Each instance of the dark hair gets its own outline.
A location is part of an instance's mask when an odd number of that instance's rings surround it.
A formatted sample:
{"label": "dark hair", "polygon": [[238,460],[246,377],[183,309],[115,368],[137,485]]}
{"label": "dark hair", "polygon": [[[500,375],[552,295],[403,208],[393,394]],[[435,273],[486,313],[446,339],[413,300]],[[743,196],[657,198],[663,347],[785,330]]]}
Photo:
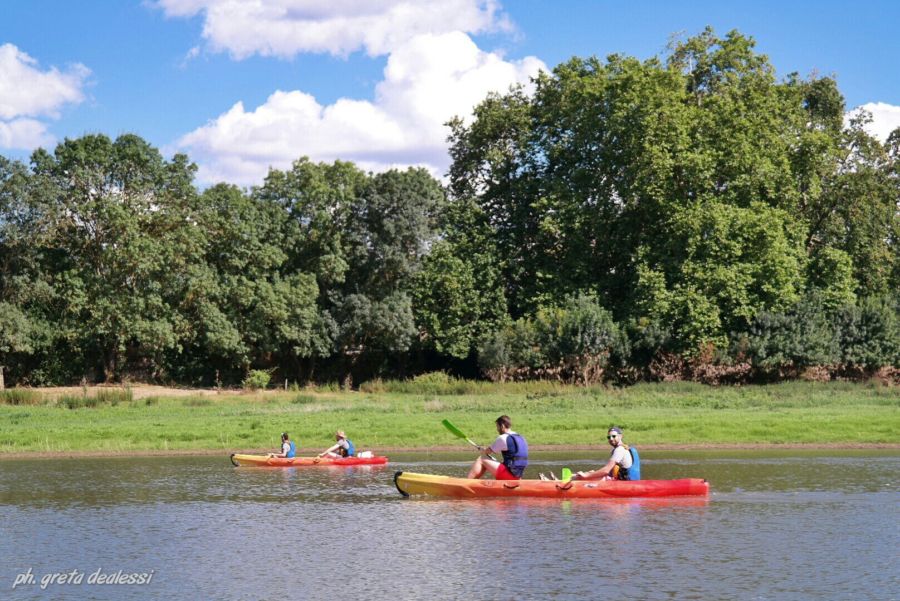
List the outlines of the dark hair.
{"label": "dark hair", "polygon": [[287,432],[283,432],[281,436],[282,440],[288,440],[289,438],[288,434]]}
{"label": "dark hair", "polygon": [[511,420],[509,416],[505,415],[502,415],[496,419],[495,422],[498,426],[502,426],[506,428],[511,428]]}

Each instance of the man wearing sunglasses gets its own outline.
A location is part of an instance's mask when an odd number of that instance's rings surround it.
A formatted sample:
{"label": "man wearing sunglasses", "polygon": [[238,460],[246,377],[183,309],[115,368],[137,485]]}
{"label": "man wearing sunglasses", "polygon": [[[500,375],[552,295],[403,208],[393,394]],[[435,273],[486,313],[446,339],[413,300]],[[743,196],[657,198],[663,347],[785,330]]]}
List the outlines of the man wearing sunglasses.
{"label": "man wearing sunglasses", "polygon": [[578,472],[572,476],[571,480],[607,480],[611,479],[626,480],[639,480],[639,470],[634,475],[630,473],[635,465],[633,450],[622,442],[622,430],[617,427],[611,427],[607,434],[607,439],[612,448],[609,461],[601,469],[584,472]]}

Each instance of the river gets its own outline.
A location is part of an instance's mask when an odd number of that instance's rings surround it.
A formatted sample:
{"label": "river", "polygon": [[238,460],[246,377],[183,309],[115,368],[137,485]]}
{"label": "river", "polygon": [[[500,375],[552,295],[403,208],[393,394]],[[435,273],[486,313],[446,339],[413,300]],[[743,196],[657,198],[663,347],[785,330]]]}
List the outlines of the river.
{"label": "river", "polygon": [[[656,500],[449,500],[423,497],[403,499],[391,483],[395,470],[464,475],[472,454],[396,454],[388,466],[345,468],[233,468],[226,457],[197,457],[0,460],[0,599],[144,599],[427,600],[586,599],[891,600],[900,597],[900,492],[900,451],[781,451],[642,452],[644,478],[704,477],[712,483],[709,499]],[[567,466],[575,470],[597,466],[599,453],[536,453],[529,468],[529,476]]]}

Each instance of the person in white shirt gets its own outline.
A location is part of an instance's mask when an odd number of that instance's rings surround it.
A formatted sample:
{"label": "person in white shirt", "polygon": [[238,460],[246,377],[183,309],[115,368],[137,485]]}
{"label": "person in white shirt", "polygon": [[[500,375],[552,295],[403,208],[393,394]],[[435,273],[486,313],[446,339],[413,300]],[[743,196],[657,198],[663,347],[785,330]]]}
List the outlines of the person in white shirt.
{"label": "person in white shirt", "polygon": [[624,470],[624,475],[632,467],[633,459],[628,446],[623,443],[621,429],[617,427],[612,427],[608,430],[607,439],[612,448],[608,462],[599,469],[585,472],[581,470],[572,476],[571,480],[601,480],[620,479],[620,472]]}

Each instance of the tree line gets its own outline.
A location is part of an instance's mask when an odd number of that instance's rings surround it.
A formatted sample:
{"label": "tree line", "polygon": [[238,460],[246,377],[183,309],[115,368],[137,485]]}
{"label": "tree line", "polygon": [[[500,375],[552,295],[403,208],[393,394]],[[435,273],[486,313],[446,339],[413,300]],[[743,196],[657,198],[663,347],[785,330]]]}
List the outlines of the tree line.
{"label": "tree line", "polygon": [[137,135],[85,135],[33,153],[28,164],[0,157],[0,362],[10,383],[38,385],[133,379],[203,385],[238,383],[252,370],[269,370],[278,382],[341,381],[348,384],[437,370],[501,380],[548,378],[581,383],[683,378],[717,382],[806,377],[862,376],[886,369],[896,377],[900,348],[900,128],[883,144],[865,132],[866,114],[845,122],[845,102],[833,77],[789,75],[781,80],[750,38],[733,31],[721,38],[711,29],[671,45],[667,56],[643,61],[627,56],[572,58],[523,88],[485,97],[470,118],[450,121],[449,147],[452,163],[444,185],[421,168],[368,174],[350,162],[315,163],[301,157],[287,171],[272,169],[261,185],[245,189],[222,183],[200,190],[194,183],[196,167],[183,153],[168,159]]}

